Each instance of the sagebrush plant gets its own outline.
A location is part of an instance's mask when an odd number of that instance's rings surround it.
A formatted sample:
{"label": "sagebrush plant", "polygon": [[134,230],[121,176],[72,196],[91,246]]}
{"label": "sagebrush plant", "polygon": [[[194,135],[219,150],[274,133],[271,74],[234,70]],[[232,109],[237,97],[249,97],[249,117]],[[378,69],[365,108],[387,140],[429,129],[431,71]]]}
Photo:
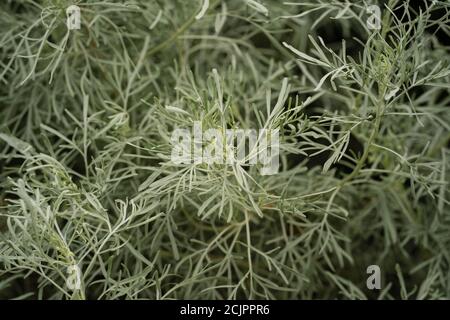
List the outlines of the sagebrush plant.
{"label": "sagebrush plant", "polygon": [[[130,1],[5,0],[0,3],[0,298],[31,299],[409,299],[450,299],[450,214],[449,207],[450,140],[450,47],[444,41],[450,34],[449,1],[381,1],[311,0],[284,2],[276,0],[134,0]],[[280,173],[263,177],[256,166],[203,164],[175,165],[171,160],[171,133],[177,128],[191,128],[195,121],[201,121],[203,128],[280,128]],[[382,290],[366,289],[366,267],[379,264],[382,274]],[[81,30],[69,30],[66,25],[66,8],[74,3],[81,8]],[[381,29],[367,28],[367,6],[376,4],[381,8]],[[67,287],[68,267],[79,267],[81,284],[76,288]]]}

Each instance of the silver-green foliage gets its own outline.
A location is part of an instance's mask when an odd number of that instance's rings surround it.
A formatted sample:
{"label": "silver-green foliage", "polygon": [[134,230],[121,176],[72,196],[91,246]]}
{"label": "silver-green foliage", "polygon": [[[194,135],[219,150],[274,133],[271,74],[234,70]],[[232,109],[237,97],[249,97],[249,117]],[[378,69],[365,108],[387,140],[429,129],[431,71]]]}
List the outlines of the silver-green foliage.
{"label": "silver-green foliage", "polygon": [[[276,0],[211,0],[205,13],[202,0],[139,0],[127,1],[3,0],[0,9],[0,298],[81,299],[187,299],[263,298],[270,299],[349,298],[450,298],[450,213],[449,209],[450,127],[450,48],[438,40],[436,32],[449,36],[449,3],[438,0],[415,9],[406,1],[391,0],[382,4],[382,30],[367,29],[367,2],[316,0],[284,2]],[[261,176],[257,167],[200,164],[176,165],[170,161],[172,130],[191,127],[195,121],[202,121],[203,128],[281,128],[281,169],[277,175]],[[377,263],[383,272],[383,290],[374,293],[366,289],[366,266]],[[68,30],[65,24],[65,8],[75,2],[82,10],[82,29]],[[81,288],[73,291],[66,286],[68,267],[75,265],[81,269]],[[356,138],[363,146],[359,152],[349,150],[350,140]],[[310,157],[325,156],[319,165],[311,165]]]}

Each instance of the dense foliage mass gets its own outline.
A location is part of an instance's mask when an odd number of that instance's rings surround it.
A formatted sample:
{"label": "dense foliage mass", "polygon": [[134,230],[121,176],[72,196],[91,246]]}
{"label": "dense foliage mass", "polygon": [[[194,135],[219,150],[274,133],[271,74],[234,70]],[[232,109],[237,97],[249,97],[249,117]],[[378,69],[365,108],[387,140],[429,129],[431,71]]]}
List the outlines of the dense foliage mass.
{"label": "dense foliage mass", "polygon": [[[0,11],[0,298],[69,299],[280,299],[450,298],[450,220],[448,179],[450,172],[450,97],[450,47],[445,44],[450,34],[449,1],[383,1],[310,0],[286,2],[275,0],[122,0],[1,0]],[[259,165],[189,163],[176,165],[171,159],[173,130],[192,127],[199,120],[204,128],[280,129],[280,166],[278,174],[261,176]],[[367,266],[380,265],[382,283],[381,290],[367,290]],[[66,8],[74,3],[80,7],[81,28],[70,30],[66,24]],[[381,10],[380,28],[368,28],[368,5],[378,4]]]}

